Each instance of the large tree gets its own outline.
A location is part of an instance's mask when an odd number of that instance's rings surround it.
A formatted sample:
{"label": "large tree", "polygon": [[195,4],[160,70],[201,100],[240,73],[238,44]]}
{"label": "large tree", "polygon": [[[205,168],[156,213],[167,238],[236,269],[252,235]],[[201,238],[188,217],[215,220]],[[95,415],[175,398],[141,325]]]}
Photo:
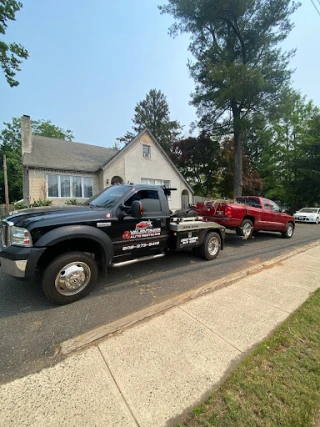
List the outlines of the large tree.
{"label": "large tree", "polygon": [[[27,59],[29,55],[27,50],[22,45],[15,42],[7,43],[0,39],[0,64],[6,79],[11,88],[19,85],[19,82],[15,78],[16,72],[20,71],[20,65],[23,59]],[[18,12],[22,7],[22,3],[15,0],[1,0],[0,5],[0,34],[5,35],[9,20],[14,21],[16,12]]]}
{"label": "large tree", "polygon": [[200,120],[199,125],[202,129],[210,131],[220,129],[226,133],[232,130],[234,142],[234,196],[242,195],[242,149],[243,119],[255,111],[267,112],[270,105],[290,79],[291,72],[288,68],[288,62],[294,51],[283,53],[278,46],[287,36],[293,26],[289,18],[299,4],[291,0],[168,0],[168,4],[159,7],[161,12],[173,15],[175,22],[170,30],[172,36],[184,31],[191,34],[191,42],[189,48],[196,61],[189,64],[190,72],[196,83],[195,91],[192,96],[192,103],[197,107]]}
{"label": "large tree", "polygon": [[173,142],[176,140],[182,129],[181,124],[177,121],[172,121],[170,118],[170,113],[168,103],[166,97],[160,90],[153,89],[150,90],[145,99],[137,104],[135,108],[135,114],[132,120],[133,124],[133,132],[131,131],[127,132],[123,137],[118,138],[118,141],[126,143],[130,142],[137,134],[147,127],[168,154],[170,152]]}
{"label": "large tree", "polygon": [[[9,197],[10,201],[16,201],[22,198],[22,169],[21,146],[21,118],[13,118],[11,123],[3,123],[4,127],[0,132],[0,155],[2,160],[3,155],[6,154],[7,160],[7,165],[9,188]],[[72,131],[63,129],[55,125],[48,120],[37,120],[35,121],[31,121],[32,130],[32,134],[60,139],[70,141],[74,139]],[[3,171],[0,171],[0,199],[4,201],[4,182]]]}

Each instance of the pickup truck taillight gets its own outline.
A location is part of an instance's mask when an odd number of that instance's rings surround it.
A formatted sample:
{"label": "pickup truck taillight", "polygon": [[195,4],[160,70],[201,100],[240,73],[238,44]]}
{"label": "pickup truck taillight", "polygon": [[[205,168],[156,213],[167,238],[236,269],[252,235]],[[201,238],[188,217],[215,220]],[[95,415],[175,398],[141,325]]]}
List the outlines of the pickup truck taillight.
{"label": "pickup truck taillight", "polygon": [[230,217],[232,216],[232,208],[230,206],[226,206],[225,209],[225,216]]}

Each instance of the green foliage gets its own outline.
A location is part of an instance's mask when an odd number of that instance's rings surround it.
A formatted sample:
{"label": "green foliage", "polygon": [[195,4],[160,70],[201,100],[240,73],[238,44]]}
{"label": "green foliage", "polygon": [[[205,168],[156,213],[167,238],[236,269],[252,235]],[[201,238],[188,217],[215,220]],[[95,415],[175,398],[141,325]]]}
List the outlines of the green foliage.
{"label": "green foliage", "polygon": [[171,121],[170,116],[169,107],[165,95],[159,90],[154,89],[150,90],[145,99],[137,104],[135,108],[135,115],[133,119],[133,132],[128,132],[122,137],[117,139],[120,142],[129,143],[136,135],[147,127],[168,154],[170,152],[173,142],[176,141],[182,129],[181,124],[177,121]]}
{"label": "green foliage", "polygon": [[81,205],[81,203],[78,203],[76,199],[70,199],[64,202],[66,203],[64,204],[69,205]]}
{"label": "green foliage", "polygon": [[28,206],[25,206],[23,203],[19,202],[15,202],[17,203],[14,203],[14,210],[19,210],[24,209]]}
{"label": "green foliage", "polygon": [[320,139],[319,135],[320,127],[320,111],[309,100],[309,102],[297,91],[285,91],[273,107],[272,115],[269,121],[257,114],[253,119],[251,125],[255,131],[249,131],[246,147],[248,156],[259,172],[264,184],[263,195],[272,199],[280,200],[293,210],[308,205],[312,205],[320,202],[320,184],[319,180],[320,170]]}
{"label": "green foliage", "polygon": [[38,199],[40,200],[36,200],[32,203],[31,207],[43,207],[50,206],[52,205],[52,201],[51,200],[43,199]]}
{"label": "green foliage", "polygon": [[[11,88],[19,85],[19,82],[15,78],[16,72],[20,71],[20,64],[22,63],[22,59],[27,59],[29,55],[27,50],[20,44],[14,42],[10,43],[6,43],[0,39],[0,64],[3,71],[6,79]],[[5,35],[7,28],[8,23],[6,22],[9,20],[14,21],[16,12],[18,12],[22,7],[22,3],[18,1],[14,0],[1,0],[0,7],[0,34]]]}
{"label": "green foliage", "polygon": [[71,130],[65,130],[55,125],[49,120],[39,120],[35,121],[31,121],[32,131],[33,134],[67,141],[71,141],[75,138]]}
{"label": "green foliage", "polygon": [[200,128],[213,133],[218,131],[227,135],[232,131],[235,143],[234,196],[242,193],[242,135],[244,128],[244,118],[241,112],[245,110],[245,116],[258,111],[266,115],[269,111],[270,107],[285,85],[289,83],[291,72],[287,69],[289,60],[294,52],[282,53],[277,45],[285,39],[292,28],[289,18],[299,5],[292,0],[271,0],[267,2],[259,0],[200,0],[196,2],[189,0],[169,0],[167,5],[160,6],[161,12],[172,15],[175,21],[170,30],[172,36],[184,31],[191,34],[191,42],[189,48],[196,61],[189,64],[190,73],[196,83],[195,91],[192,95],[192,104],[197,107]]}
{"label": "green foliage", "polygon": [[195,195],[203,196],[206,197],[213,196],[217,190],[220,175],[221,157],[219,142],[204,133],[195,138],[191,137],[175,142],[172,151],[171,158],[175,164],[193,188]]}
{"label": "green foliage", "polygon": [[[0,153],[1,159],[4,153],[7,157],[7,163],[9,194],[9,200],[20,200],[22,197],[22,169],[21,146],[21,118],[13,118],[11,123],[3,123],[4,127],[0,132]],[[74,137],[72,131],[63,129],[55,125],[50,120],[32,120],[31,125],[33,134],[43,136],[61,139],[71,141]],[[4,184],[3,169],[0,169],[0,200],[4,201]]]}

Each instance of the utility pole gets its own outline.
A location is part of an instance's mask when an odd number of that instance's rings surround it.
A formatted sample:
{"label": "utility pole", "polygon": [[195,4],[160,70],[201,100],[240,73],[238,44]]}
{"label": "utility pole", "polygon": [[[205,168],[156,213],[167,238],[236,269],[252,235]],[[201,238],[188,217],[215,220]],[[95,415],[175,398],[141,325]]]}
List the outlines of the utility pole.
{"label": "utility pole", "polygon": [[5,194],[6,214],[7,213],[9,213],[9,195],[8,186],[7,171],[6,156],[4,153],[3,158],[3,164],[4,176]]}

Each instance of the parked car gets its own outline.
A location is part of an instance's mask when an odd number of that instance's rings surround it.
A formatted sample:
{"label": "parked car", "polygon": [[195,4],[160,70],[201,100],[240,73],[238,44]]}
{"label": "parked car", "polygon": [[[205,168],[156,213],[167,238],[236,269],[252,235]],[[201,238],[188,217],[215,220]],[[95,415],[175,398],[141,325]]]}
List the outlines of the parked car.
{"label": "parked car", "polygon": [[296,222],[305,222],[318,224],[320,221],[320,208],[312,207],[305,207],[294,213],[293,217],[294,217]]}

